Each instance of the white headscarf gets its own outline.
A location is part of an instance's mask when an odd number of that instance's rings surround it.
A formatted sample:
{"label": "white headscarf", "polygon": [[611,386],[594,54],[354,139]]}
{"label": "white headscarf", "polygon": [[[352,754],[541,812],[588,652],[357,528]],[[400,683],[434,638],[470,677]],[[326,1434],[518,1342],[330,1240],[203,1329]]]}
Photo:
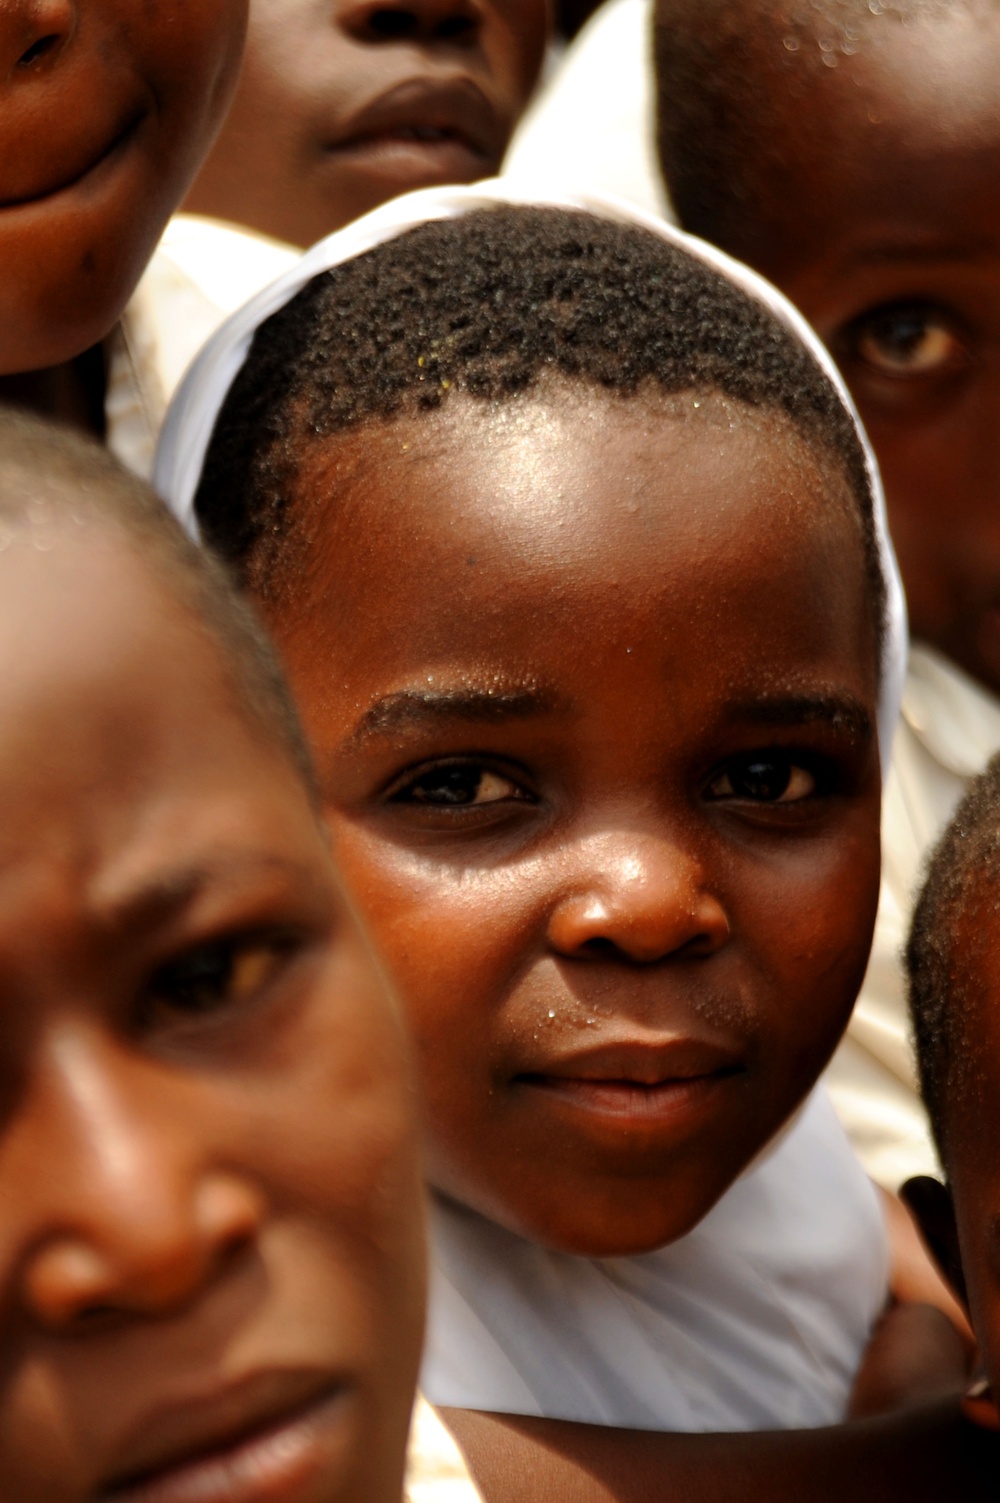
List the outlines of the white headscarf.
{"label": "white headscarf", "polygon": [[433,188],[408,194],[384,205],[313,246],[289,270],[230,317],[212,337],[190,367],[173,400],[163,427],[154,472],[155,487],[192,535],[197,536],[194,500],[217,418],[228,391],[246,359],[256,329],[294,298],[314,277],[426,223],[500,205],[521,204],[588,212],[603,218],[640,226],[708,265],[765,307],[800,341],[828,377],[855,426],[864,452],[871,486],[873,512],[886,590],[887,609],[878,721],[883,775],[887,771],[903,686],[907,640],[903,589],[888,534],[883,492],[875,458],[851,398],[827,350],[788,299],[758,274],[714,247],[616,198],[585,194],[549,194],[529,185],[498,179],[468,187]]}
{"label": "white headscarf", "polygon": [[[797,1116],[687,1237],[657,1252],[636,1258],[588,1259],[549,1252],[460,1207],[439,1203],[431,1207],[432,1295],[422,1389],[433,1403],[643,1428],[705,1431],[819,1425],[841,1420],[864,1345],[886,1297],[888,1258],[881,1208],[820,1088]],[[502,204],[534,204],[585,212],[642,227],[708,265],[766,307],[800,341],[825,373],[855,425],[866,458],[887,603],[878,722],[883,770],[887,769],[902,687],[906,646],[903,592],[887,532],[882,490],[874,457],[843,382],[824,347],[785,297],[756,274],[716,249],[618,200],[585,195],[551,196],[506,181],[417,192],[387,204],[311,248],[294,267],[230,318],[191,365],[166,418],[155,473],[157,488],[195,536],[194,499],[218,414],[258,327],[293,298],[312,278],[419,225]]]}

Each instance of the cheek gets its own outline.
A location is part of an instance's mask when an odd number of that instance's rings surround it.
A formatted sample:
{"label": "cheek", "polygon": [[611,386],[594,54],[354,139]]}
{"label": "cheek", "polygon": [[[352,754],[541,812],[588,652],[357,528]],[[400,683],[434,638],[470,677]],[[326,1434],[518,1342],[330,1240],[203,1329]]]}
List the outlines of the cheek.
{"label": "cheek", "polygon": [[877,796],[869,815],[854,836],[844,835],[785,855],[779,867],[756,873],[744,886],[740,925],[755,955],[754,964],[770,974],[769,993],[774,999],[776,1028],[779,1024],[791,1050],[810,1056],[833,1045],[847,1021],[866,968],[877,907],[880,873]]}
{"label": "cheek", "polygon": [[171,167],[178,137],[191,135],[196,151],[207,150],[213,129],[220,123],[236,86],[246,33],[247,0],[216,0],[199,6],[195,0],[187,0],[182,4],[153,10],[160,24],[151,31],[144,49],[145,72],[157,93],[164,121],[169,124]]}
{"label": "cheek", "polygon": [[468,996],[492,997],[505,985],[531,915],[515,873],[499,868],[452,865],[433,855],[425,860],[334,816],[330,818],[338,867],[364,918],[366,927],[409,1005],[419,1004],[420,999],[448,996],[457,1009]]}

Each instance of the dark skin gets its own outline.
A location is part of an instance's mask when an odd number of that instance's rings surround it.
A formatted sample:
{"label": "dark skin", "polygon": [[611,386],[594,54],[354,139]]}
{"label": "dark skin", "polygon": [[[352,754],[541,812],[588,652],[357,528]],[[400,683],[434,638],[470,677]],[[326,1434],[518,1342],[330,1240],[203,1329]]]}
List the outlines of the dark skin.
{"label": "dark skin", "polygon": [[240,711],[217,652],[128,545],[105,526],[43,524],[8,543],[0,557],[0,805],[0,1205],[0,1496],[23,1503],[111,1503],[204,1503],[397,1503],[422,1327],[422,1218],[410,1096],[398,1019],[335,884],[325,834],[285,753]]}
{"label": "dark skin", "polygon": [[268,610],[319,760],[339,860],[405,1000],[421,1063],[432,1186],[551,1248],[602,1257],[662,1247],[695,1226],[809,1091],[843,1031],[866,961],[878,887],[880,780],[875,732],[876,654],[857,528],[845,487],[778,418],[754,416],[715,397],[621,401],[584,394],[484,409],[458,400],[441,412],[349,434],[303,454],[298,506],[313,509],[305,574],[288,605]]}
{"label": "dark skin", "polygon": [[784,45],[785,17],[762,29],[752,58],[762,97],[770,102],[747,149],[754,164],[753,213],[730,247],[778,284],[810,319],[839,363],[875,447],[886,486],[892,534],[905,583],[913,634],[939,648],[985,685],[1000,693],[1000,455],[996,414],[1000,400],[1000,208],[995,189],[1000,150],[1000,16],[993,8],[975,16],[929,16],[906,28],[891,13],[859,20],[849,54],[836,52],[836,67],[818,66],[815,42],[790,53]]}
{"label": "dark skin", "polygon": [[942,1122],[937,1122],[948,1186],[923,1178],[909,1182],[904,1192],[918,1216],[946,1274],[967,1306],[978,1339],[986,1385],[965,1399],[966,1414],[984,1428],[1000,1430],[1000,1261],[997,1248],[1000,1223],[1000,1186],[997,1174],[1000,1127],[1000,934],[992,881],[973,889],[965,899],[953,942],[954,974],[952,985],[960,995],[961,1021],[954,1034],[955,1041]]}
{"label": "dark skin", "polygon": [[513,131],[538,78],[549,30],[548,0],[397,0],[251,0],[247,48],[236,98],[217,141],[185,202],[187,210],[241,223],[295,245],[308,245],[389,199],[413,189],[495,176]]}
{"label": "dark skin", "polygon": [[[694,1224],[773,1127],[810,1085],[844,1023],[863,967],[878,881],[875,652],[856,527],[844,491],[784,423],[705,398],[624,402],[557,392],[490,412],[455,400],[441,412],[341,436],[303,454],[298,500],[305,526],[294,588],[265,601],[317,750],[337,849],[406,1001],[422,1064],[432,1183],[549,1244],[602,1254],[657,1246]],[[450,1410],[446,1414],[488,1498],[611,1500],[831,1496],[940,1498],[943,1477],[978,1495],[979,1438],[962,1427],[954,1401],[907,1421],[805,1435],[679,1437]],[[649,1040],[709,1029],[747,1030],[738,1088],[698,1093],[651,1083]],[[589,1061],[607,1080],[548,1089],[520,1073],[520,1050],[548,1064],[591,1046],[637,1035],[648,1081],[636,1082],[636,1053]],[[868,724],[801,711],[817,692],[862,705]],[[800,710],[768,721],[735,708],[790,697]],[[778,798],[747,798],[748,759]],[[736,975],[746,1011],[722,1007]],[[764,1039],[791,1077],[769,1073]],[[757,570],[781,582],[762,593]],[[694,1007],[693,983],[711,1005]],[[803,987],[809,1005],[786,1004]]]}
{"label": "dark skin", "polygon": [[246,20],[246,0],[174,0],[168,5],[148,5],[136,0],[16,0],[0,7],[0,308],[0,398],[52,413],[86,427],[100,427],[104,375],[99,359],[78,360],[107,335],[124,308],[169,217],[179,203],[218,126],[235,85]]}

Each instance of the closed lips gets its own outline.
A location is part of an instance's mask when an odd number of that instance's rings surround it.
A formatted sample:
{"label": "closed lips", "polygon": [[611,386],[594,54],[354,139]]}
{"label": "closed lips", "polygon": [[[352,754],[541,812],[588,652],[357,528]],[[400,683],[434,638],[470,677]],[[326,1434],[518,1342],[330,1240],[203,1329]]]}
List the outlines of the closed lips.
{"label": "closed lips", "polygon": [[386,138],[430,142],[453,142],[484,158],[489,158],[502,148],[503,134],[492,105],[476,84],[466,81],[445,85],[429,85],[421,80],[398,85],[358,111],[327,148],[331,152],[346,151]]}
{"label": "closed lips", "polygon": [[[99,1490],[100,1503],[180,1503],[188,1498],[214,1503],[216,1498],[256,1497],[253,1481],[268,1482],[267,1473],[282,1469],[300,1470],[316,1447],[316,1432],[327,1413],[347,1391],[327,1374],[283,1372],[258,1374],[217,1394],[161,1408],[140,1423],[122,1448],[110,1479]],[[247,1487],[239,1487],[241,1474],[247,1477]]]}
{"label": "closed lips", "polygon": [[[46,199],[75,186],[113,155],[134,135],[146,113],[145,106],[133,106],[127,111],[119,112],[117,119],[99,131],[90,131],[82,139],[79,129],[65,143],[65,151],[46,149],[42,160],[24,162],[23,141],[17,153],[0,153],[0,209],[11,209]],[[38,143],[46,147],[49,141],[45,138]]]}

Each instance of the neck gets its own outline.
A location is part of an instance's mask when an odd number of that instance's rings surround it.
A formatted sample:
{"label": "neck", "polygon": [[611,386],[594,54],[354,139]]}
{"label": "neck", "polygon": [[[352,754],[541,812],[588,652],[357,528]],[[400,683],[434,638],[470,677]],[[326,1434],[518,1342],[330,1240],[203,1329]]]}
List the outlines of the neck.
{"label": "neck", "polygon": [[104,437],[105,362],[103,346],[96,346],[67,363],[36,371],[0,376],[0,403],[29,411],[81,430],[100,438]]}

